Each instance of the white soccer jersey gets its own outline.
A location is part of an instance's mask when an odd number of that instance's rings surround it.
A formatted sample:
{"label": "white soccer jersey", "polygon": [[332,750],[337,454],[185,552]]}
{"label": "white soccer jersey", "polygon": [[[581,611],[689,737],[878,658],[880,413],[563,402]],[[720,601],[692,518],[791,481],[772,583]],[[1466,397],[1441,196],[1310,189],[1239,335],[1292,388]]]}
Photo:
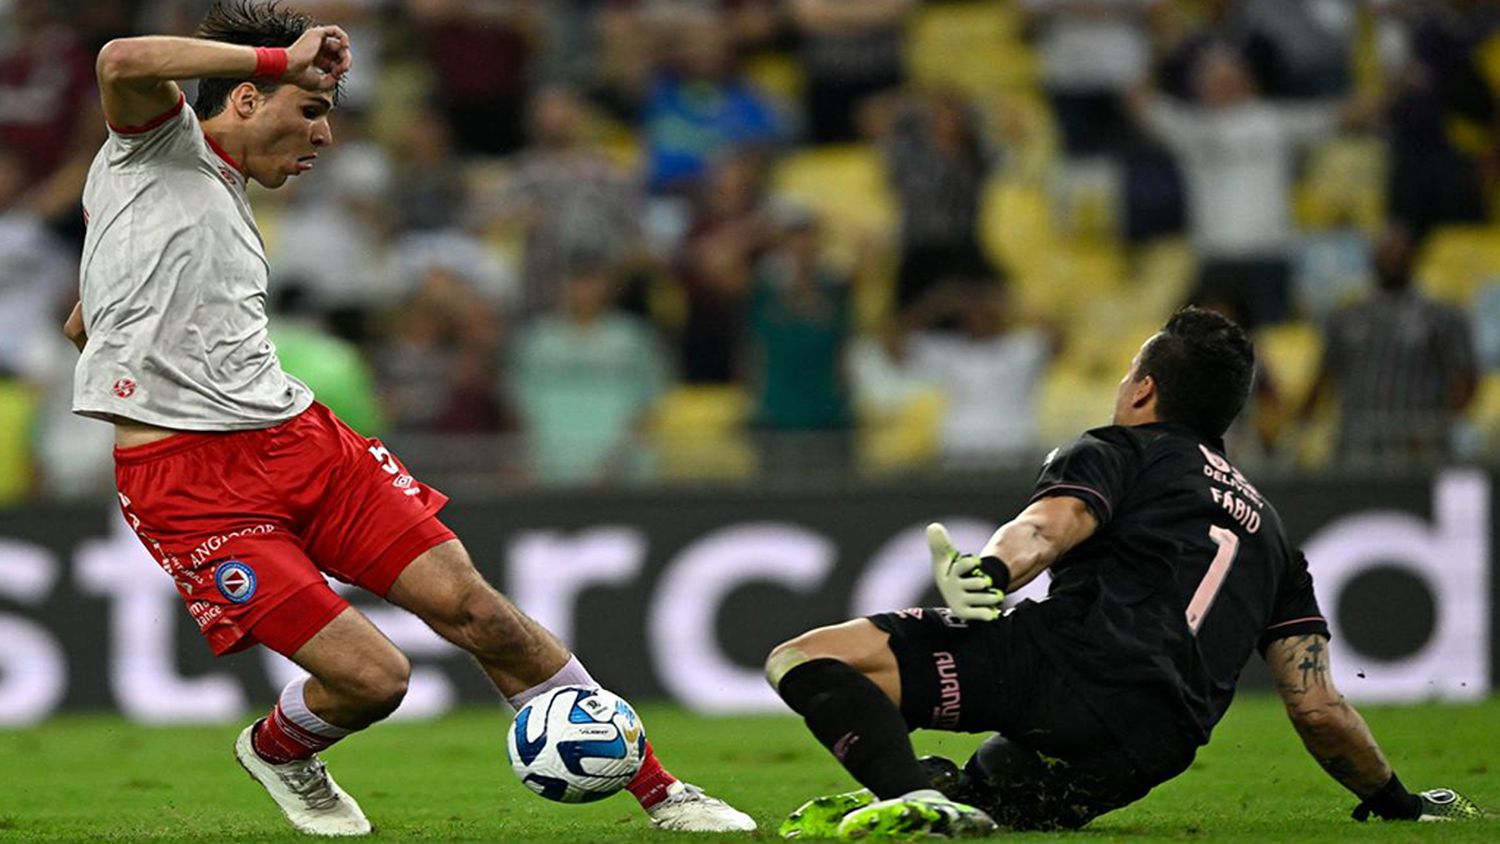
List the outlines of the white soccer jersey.
{"label": "white soccer jersey", "polygon": [[75,413],[107,419],[119,417],[168,428],[199,431],[222,431],[265,428],[293,418],[312,404],[311,390],[283,371],[268,336],[265,308],[268,266],[238,165],[206,136],[195,114],[180,100],[174,109],[140,128],[113,128],[91,166],[82,198],[87,228],[81,266],[81,299],[88,340],[75,372],[73,407]]}

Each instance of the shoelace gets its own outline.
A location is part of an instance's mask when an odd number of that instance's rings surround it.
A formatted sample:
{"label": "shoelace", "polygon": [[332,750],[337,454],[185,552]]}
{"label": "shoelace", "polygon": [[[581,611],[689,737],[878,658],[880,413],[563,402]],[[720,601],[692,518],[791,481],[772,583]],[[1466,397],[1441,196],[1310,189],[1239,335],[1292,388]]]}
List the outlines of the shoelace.
{"label": "shoelace", "polygon": [[278,773],[282,781],[296,794],[302,799],[308,809],[320,811],[330,809],[337,805],[339,797],[333,792],[331,781],[327,775],[325,766],[319,760],[310,760],[309,764],[300,770],[282,771]]}
{"label": "shoelace", "polygon": [[677,793],[668,797],[664,804],[669,805],[688,802],[701,802],[716,806],[725,805],[724,801],[706,794],[699,786],[683,782],[683,789]]}

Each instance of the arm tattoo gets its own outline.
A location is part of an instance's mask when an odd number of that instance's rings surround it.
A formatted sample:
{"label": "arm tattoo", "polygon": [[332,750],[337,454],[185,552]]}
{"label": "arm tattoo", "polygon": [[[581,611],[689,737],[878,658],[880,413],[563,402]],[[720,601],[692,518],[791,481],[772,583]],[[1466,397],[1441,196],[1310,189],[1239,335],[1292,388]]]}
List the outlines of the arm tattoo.
{"label": "arm tattoo", "polygon": [[1329,664],[1326,655],[1326,648],[1320,635],[1306,635],[1297,637],[1286,658],[1286,665],[1297,670],[1300,683],[1294,684],[1281,683],[1280,688],[1282,692],[1300,695],[1315,689],[1326,690],[1330,688]]}

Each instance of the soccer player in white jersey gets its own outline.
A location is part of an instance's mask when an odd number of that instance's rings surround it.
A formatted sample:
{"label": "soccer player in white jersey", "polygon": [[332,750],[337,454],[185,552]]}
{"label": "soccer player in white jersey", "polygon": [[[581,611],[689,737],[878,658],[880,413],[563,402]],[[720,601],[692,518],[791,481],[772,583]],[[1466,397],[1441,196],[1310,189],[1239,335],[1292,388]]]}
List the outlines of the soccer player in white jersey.
{"label": "soccer player in white jersey", "polygon": [[[98,82],[110,135],[91,166],[83,197],[87,231],[81,271],[81,300],[65,328],[82,352],[75,379],[74,410],[115,424],[118,495],[126,518],[178,589],[216,655],[262,644],[292,659],[311,675],[286,686],[273,710],[240,733],[233,752],[299,831],[325,835],[360,835],[372,829],[358,805],[330,777],[315,753],[392,713],[404,697],[411,668],[405,656],[359,612],[328,588],[324,573],[362,587],[417,615],[442,636],[472,654],[500,691],[516,706],[554,686],[594,682],[565,646],[491,587],[476,570],[459,540],[436,518],[447,497],[413,478],[379,441],[358,436],[315,400],[306,386],[282,371],[268,336],[264,304],[268,267],[244,189],[250,179],[272,189],[313,166],[319,151],[333,141],[327,117],[352,57],[347,34],[280,6],[241,1],[216,3],[195,38],[143,37],[111,41],[98,53]],[[751,830],[753,819],[669,775],[648,748],[645,766],[628,787],[659,828],[695,831]],[[201,80],[192,109],[174,80]]]}

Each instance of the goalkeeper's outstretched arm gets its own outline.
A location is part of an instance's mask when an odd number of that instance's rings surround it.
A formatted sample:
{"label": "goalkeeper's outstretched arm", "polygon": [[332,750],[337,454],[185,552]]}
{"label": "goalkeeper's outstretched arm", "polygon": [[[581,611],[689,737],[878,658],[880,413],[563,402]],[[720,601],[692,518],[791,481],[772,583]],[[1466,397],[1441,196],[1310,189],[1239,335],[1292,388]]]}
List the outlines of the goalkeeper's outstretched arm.
{"label": "goalkeeper's outstretched arm", "polygon": [[1362,799],[1372,796],[1392,778],[1393,771],[1363,719],[1335,687],[1329,664],[1327,636],[1314,634],[1289,637],[1272,642],[1267,649],[1265,658],[1288,715],[1308,751],[1331,777]]}
{"label": "goalkeeper's outstretched arm", "polygon": [[1307,749],[1328,774],[1362,800],[1353,813],[1354,819],[1364,821],[1371,815],[1387,820],[1445,820],[1479,817],[1484,813],[1470,800],[1445,787],[1414,794],[1408,791],[1394,772],[1362,717],[1338,692],[1331,674],[1327,637],[1319,633],[1282,638],[1271,643],[1264,656],[1288,714]]}

